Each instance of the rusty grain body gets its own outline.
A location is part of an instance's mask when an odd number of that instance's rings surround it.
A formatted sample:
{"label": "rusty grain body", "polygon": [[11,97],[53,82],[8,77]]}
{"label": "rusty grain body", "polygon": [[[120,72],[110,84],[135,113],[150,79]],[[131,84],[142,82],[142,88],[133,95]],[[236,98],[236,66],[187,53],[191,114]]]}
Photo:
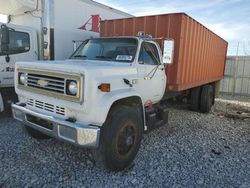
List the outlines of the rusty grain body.
{"label": "rusty grain body", "polygon": [[[224,75],[227,47],[227,42],[221,38],[192,18],[184,13],[178,13],[174,14],[170,14],[151,16],[127,18],[126,19],[106,20],[101,22],[101,37],[120,36],[136,36],[139,31],[143,31],[147,34],[151,35],[155,38],[169,38],[174,39],[175,43],[174,56],[174,62],[166,67],[167,83],[167,89],[170,91],[178,92],[209,83],[217,81],[222,79]],[[162,45],[162,41],[158,41],[161,47]]]}

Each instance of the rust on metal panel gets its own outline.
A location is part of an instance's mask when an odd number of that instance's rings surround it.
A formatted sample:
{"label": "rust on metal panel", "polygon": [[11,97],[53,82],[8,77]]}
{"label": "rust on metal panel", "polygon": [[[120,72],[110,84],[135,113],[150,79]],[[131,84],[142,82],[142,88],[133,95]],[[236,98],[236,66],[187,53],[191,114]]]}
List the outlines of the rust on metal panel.
{"label": "rust on metal panel", "polygon": [[[167,65],[165,71],[168,77],[167,88],[170,91],[181,91],[223,79],[224,74],[226,57],[227,47],[227,42],[220,37],[192,18],[184,13],[176,13],[174,14],[167,14],[151,16],[137,17],[113,20],[106,20],[101,22],[101,36],[105,37],[114,36],[136,36],[139,31],[143,31],[147,34],[149,34],[156,38],[172,38],[175,42],[174,55],[173,64]],[[163,45],[163,40],[156,40],[162,48]]]}

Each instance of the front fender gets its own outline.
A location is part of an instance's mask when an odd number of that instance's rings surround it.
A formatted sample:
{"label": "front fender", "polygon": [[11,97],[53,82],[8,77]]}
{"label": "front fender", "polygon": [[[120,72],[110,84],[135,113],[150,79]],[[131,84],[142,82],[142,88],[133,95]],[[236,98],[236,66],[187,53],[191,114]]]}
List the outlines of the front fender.
{"label": "front fender", "polygon": [[131,88],[127,88],[125,89],[121,89],[110,92],[103,96],[99,99],[98,106],[97,105],[98,111],[96,112],[101,112],[98,114],[99,118],[98,118],[100,122],[104,123],[107,117],[109,111],[113,103],[121,99],[124,99],[130,97],[137,97],[141,98],[139,94]]}

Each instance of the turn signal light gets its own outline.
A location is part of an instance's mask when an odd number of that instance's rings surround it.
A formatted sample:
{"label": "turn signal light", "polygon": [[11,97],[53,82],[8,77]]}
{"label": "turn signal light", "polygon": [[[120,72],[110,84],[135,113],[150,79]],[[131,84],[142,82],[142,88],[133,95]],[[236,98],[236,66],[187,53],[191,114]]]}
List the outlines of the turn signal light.
{"label": "turn signal light", "polygon": [[103,92],[110,92],[111,88],[111,87],[110,83],[102,83],[102,84],[98,86],[98,90],[99,89]]}

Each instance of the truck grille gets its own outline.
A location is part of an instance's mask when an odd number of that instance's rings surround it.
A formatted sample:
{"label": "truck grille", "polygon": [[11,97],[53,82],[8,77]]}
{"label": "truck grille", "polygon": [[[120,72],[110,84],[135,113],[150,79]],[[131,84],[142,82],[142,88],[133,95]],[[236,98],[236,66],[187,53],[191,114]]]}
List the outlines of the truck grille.
{"label": "truck grille", "polygon": [[[79,102],[83,100],[83,96],[81,95],[82,91],[82,82],[84,78],[82,75],[74,74],[72,73],[68,74],[52,72],[48,72],[37,70],[19,69],[17,70],[18,74],[17,80],[18,86],[17,84],[18,89],[26,90],[33,93],[36,93],[61,99],[75,102]],[[76,95],[71,95],[68,90],[67,85],[72,81],[77,83],[78,91]],[[22,82],[20,82],[20,75],[24,75],[22,78]]]}
{"label": "truck grille", "polygon": [[27,86],[30,87],[41,89],[58,93],[65,94],[65,78],[54,77],[50,76],[34,74],[27,73]]}
{"label": "truck grille", "polygon": [[35,107],[36,108],[41,109],[48,112],[54,113],[65,116],[65,109],[66,108],[55,105],[43,102],[38,100],[32,99],[28,99],[27,104],[29,106]]}

